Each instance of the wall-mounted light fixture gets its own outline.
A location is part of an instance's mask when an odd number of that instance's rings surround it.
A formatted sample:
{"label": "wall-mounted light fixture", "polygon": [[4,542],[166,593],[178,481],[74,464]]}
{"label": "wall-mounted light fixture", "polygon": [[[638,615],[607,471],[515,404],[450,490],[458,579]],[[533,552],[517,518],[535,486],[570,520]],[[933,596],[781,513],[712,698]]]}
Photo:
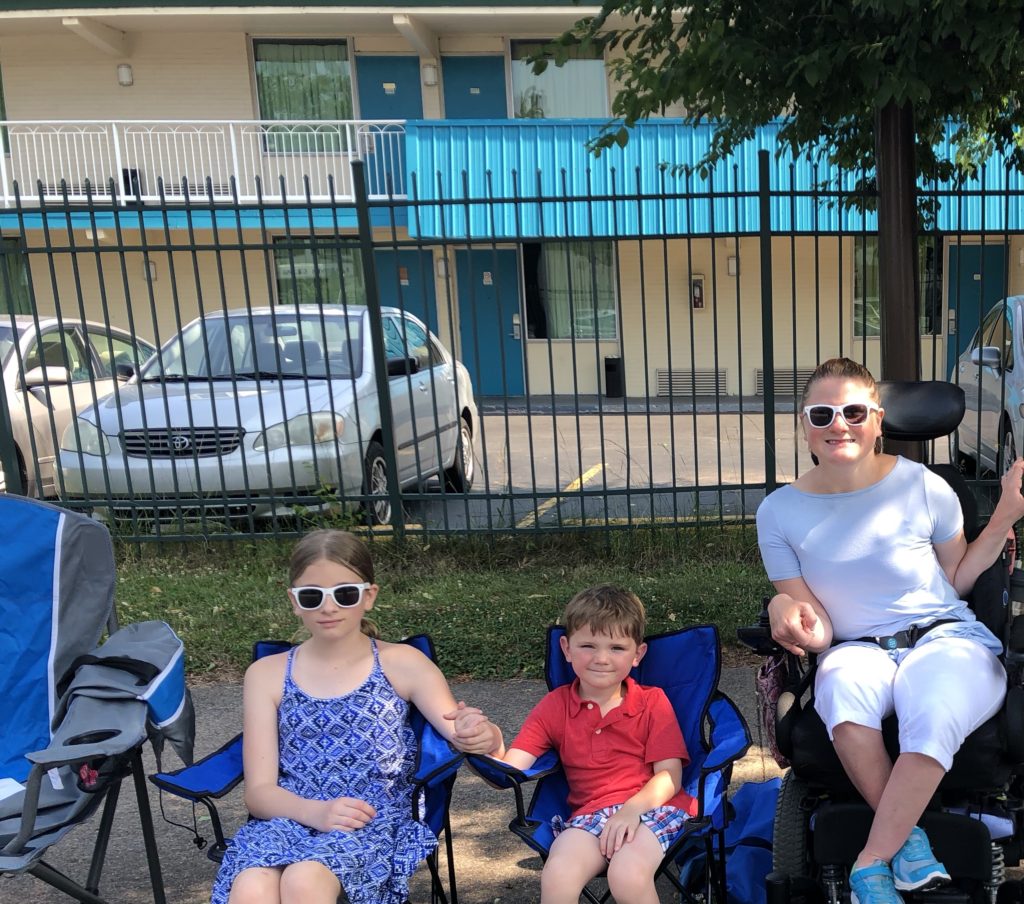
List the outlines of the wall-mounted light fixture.
{"label": "wall-mounted light fixture", "polygon": [[432,87],[438,85],[438,69],[436,65],[432,63],[424,63],[421,68],[422,81],[424,86]]}
{"label": "wall-mounted light fixture", "polygon": [[436,274],[438,278],[445,279],[448,275],[448,261],[446,257],[439,257],[436,261]]}
{"label": "wall-mounted light fixture", "polygon": [[739,265],[738,256],[734,255],[729,255],[727,258],[727,274],[734,277],[739,274]]}
{"label": "wall-mounted light fixture", "polygon": [[133,85],[134,81],[132,65],[126,63],[117,64],[117,80],[119,85],[123,87],[129,87]]}

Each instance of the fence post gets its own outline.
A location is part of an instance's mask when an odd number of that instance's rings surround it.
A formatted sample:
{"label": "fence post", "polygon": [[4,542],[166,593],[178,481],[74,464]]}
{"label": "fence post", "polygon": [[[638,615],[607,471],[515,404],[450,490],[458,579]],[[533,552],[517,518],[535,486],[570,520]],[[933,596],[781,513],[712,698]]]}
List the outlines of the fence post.
{"label": "fence post", "polygon": [[384,453],[388,471],[388,489],[391,506],[391,521],[396,539],[400,539],[404,534],[404,514],[402,506],[395,446],[395,433],[386,362],[386,356],[379,291],[377,279],[369,206],[363,160],[357,159],[350,162],[367,307],[369,312],[371,338],[375,368],[375,377],[381,421]]}
{"label": "fence post", "polygon": [[763,412],[765,475],[765,493],[770,494],[777,486],[776,440],[775,433],[774,341],[773,324],[772,283],[773,275],[771,237],[770,159],[768,150],[759,150],[758,155],[759,236],[760,261],[763,389]]}

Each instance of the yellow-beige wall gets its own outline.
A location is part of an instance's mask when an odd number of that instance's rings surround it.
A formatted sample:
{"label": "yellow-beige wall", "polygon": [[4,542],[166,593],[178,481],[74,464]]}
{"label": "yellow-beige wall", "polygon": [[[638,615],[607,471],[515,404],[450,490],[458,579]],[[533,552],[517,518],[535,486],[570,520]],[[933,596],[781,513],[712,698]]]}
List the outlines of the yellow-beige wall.
{"label": "yellow-beige wall", "polygon": [[[760,260],[757,239],[740,239],[738,253],[733,239],[620,243],[618,259],[620,293],[619,340],[602,342],[523,340],[530,394],[593,394],[605,391],[604,357],[623,356],[628,396],[656,395],[658,368],[691,369],[726,369],[726,394],[752,396],[762,359]],[[63,316],[97,320],[128,328],[130,304],[137,334],[146,339],[164,341],[202,309],[213,310],[271,303],[275,293],[272,255],[263,253],[260,234],[249,230],[243,237],[244,250],[191,252],[182,246],[188,239],[184,229],[173,233],[173,251],[169,254],[159,232],[147,233],[147,241],[158,249],[150,253],[155,278],[147,283],[141,251],[116,252],[109,232],[96,243],[76,229],[79,253],[29,253],[35,293],[41,315],[53,312],[59,304]],[[863,359],[877,374],[879,367],[879,340],[854,338],[852,308],[853,239],[776,237],[773,241],[773,327],[775,368],[813,368],[818,359],[842,352]],[[458,354],[459,308],[455,275],[446,280],[443,267],[435,267],[440,339]],[[946,336],[922,336],[922,374],[946,377]],[[1010,294],[1024,293],[1024,265],[1019,264],[1024,238],[1013,237],[1008,257]],[[694,312],[689,305],[688,280],[695,273],[705,276],[706,308]],[[211,231],[198,231],[195,238],[200,246],[215,242]],[[737,276],[728,275],[728,257],[736,255],[741,263]],[[124,232],[125,244],[139,246],[139,232]],[[41,248],[42,233],[30,232],[29,247]],[[50,236],[55,245],[67,246],[67,236]],[[841,242],[843,275],[839,277]]]}

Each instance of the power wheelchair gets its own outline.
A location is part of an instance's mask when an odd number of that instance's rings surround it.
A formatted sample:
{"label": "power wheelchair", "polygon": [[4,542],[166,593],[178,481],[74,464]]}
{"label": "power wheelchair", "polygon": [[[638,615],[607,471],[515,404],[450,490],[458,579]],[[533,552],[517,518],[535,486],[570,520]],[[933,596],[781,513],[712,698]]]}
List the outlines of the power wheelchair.
{"label": "power wheelchair", "polygon": [[[979,579],[967,601],[979,619],[1004,641],[1003,659],[1009,682],[1005,707],[966,739],[920,822],[927,833],[937,858],[944,863],[954,880],[949,886],[927,892],[903,893],[906,901],[924,904],[994,904],[1009,897],[1000,893],[1008,867],[1021,863],[1024,822],[1024,615],[1014,613],[1013,596],[1024,580],[1014,571],[1015,543],[1010,537],[999,559]],[[806,664],[771,641],[765,599],[758,625],[739,629],[739,640],[763,656],[785,656],[787,678],[774,715],[778,750],[791,762],[779,794],[774,824],[773,871],[767,878],[768,904],[790,902],[845,904],[849,901],[848,876],[854,860],[865,843],[873,815],[847,778],[812,701],[816,656],[809,656]],[[896,440],[929,441],[953,432],[964,415],[964,393],[959,387],[943,382],[878,383],[884,409],[883,436]],[[952,485],[962,505],[968,541],[980,531],[977,502],[959,471],[952,465],[929,466]],[[883,723],[883,738],[894,760],[899,751],[896,719],[893,715]]]}

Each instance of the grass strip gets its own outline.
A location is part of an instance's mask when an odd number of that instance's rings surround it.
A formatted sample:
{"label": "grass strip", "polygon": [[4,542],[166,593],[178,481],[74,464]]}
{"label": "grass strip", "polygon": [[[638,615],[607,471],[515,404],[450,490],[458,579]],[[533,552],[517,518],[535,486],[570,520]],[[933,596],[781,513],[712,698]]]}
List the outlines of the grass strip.
{"label": "grass strip", "polygon": [[[735,628],[756,620],[762,596],[770,592],[750,526],[700,529],[642,528],[626,532],[540,536],[411,540],[399,544],[376,538],[372,546],[381,592],[372,614],[386,640],[426,631],[435,640],[442,669],[449,678],[500,679],[541,676],[545,627],[556,621],[569,597],[585,586],[609,581],[633,589],[647,606],[649,634],[699,623],[718,624],[726,650],[735,647]],[[250,659],[252,643],[259,638],[302,638],[286,597],[287,560],[293,543],[270,540],[216,545],[118,546],[117,606],[121,623],[157,618],[167,621],[185,641],[192,680],[237,681]]]}

